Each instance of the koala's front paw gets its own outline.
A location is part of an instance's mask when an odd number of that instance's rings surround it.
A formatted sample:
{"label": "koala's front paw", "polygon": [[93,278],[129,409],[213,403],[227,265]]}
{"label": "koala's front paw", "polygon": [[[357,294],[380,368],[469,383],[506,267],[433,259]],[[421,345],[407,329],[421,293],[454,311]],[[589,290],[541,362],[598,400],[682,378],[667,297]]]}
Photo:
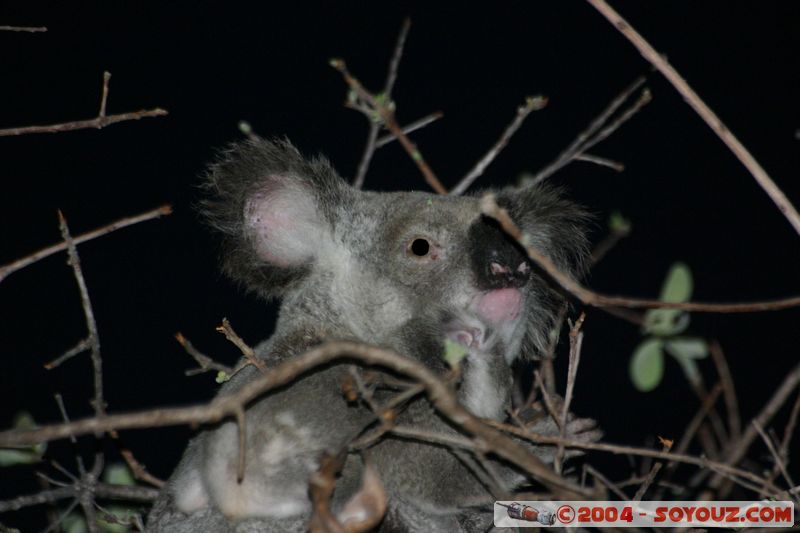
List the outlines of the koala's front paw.
{"label": "koala's front paw", "polygon": [[[547,436],[559,436],[562,432],[557,424],[541,402],[536,402],[524,408],[517,413],[517,418],[524,424],[525,428],[536,434]],[[578,418],[575,414],[570,412],[567,417],[566,439],[575,440],[585,443],[592,443],[598,441],[604,435],[594,419],[586,418]],[[553,463],[557,446],[536,445],[535,454],[546,463]],[[555,413],[560,414],[563,407],[563,400],[557,396],[551,397]],[[565,452],[565,459],[582,455],[582,451],[568,448]]]}

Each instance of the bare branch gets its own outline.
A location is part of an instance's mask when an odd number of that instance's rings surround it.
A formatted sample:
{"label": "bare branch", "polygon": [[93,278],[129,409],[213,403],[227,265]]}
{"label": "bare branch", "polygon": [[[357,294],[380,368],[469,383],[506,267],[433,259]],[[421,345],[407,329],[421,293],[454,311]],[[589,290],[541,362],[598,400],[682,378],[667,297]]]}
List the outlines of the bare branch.
{"label": "bare branch", "polygon": [[411,26],[411,19],[406,17],[403,22],[398,36],[388,70],[383,92],[386,98],[389,99],[393,90],[397,77],[399,65],[403,54],[406,39]]}
{"label": "bare branch", "polygon": [[[560,435],[562,439],[566,439],[568,421],[569,409],[572,400],[577,372],[579,366],[583,336],[581,329],[586,315],[582,312],[576,322],[570,329],[569,337],[570,343],[570,347],[566,387],[564,400],[560,417]],[[564,448],[563,444],[559,444],[555,455],[554,466],[557,473],[561,473],[561,468],[564,457]]]}
{"label": "bare branch", "polygon": [[[765,432],[757,420],[753,420],[752,423],[754,427],[765,443],[773,458],[776,467],[779,468],[789,488],[793,487],[794,483],[786,468],[786,466],[782,458],[779,454],[773,442]],[[796,498],[800,504],[800,498]]]}
{"label": "bare branch", "polygon": [[[655,462],[653,465],[645,479],[637,490],[633,498],[634,502],[640,502],[646,492],[655,479],[656,476],[663,466],[663,462]],[[659,437],[662,443],[662,452],[668,452],[672,449],[673,441]]]}
{"label": "bare branch", "polygon": [[608,167],[617,172],[623,172],[625,169],[625,165],[619,162],[591,154],[584,153],[582,154],[578,154],[573,157],[573,160],[587,162],[602,166]]}
{"label": "bare branch", "polygon": [[0,31],[20,32],[33,33],[42,33],[48,31],[46,27],[34,27],[16,26],[2,25],[0,27]]}
{"label": "bare branch", "polygon": [[[782,406],[788,397],[800,384],[800,364],[797,364],[787,375],[770,400],[748,426],[739,439],[731,442],[726,451],[725,458],[725,463],[729,465],[735,465],[744,457],[745,453],[757,436],[757,427],[766,425]],[[719,488],[723,479],[717,474],[710,480],[709,485],[712,489]]]}
{"label": "bare branch", "polygon": [[98,129],[120,122],[167,115],[167,111],[161,108],[150,109],[112,115],[106,115],[106,104],[108,96],[108,86],[111,74],[106,71],[103,76],[102,91],[98,115],[92,119],[46,125],[39,125],[19,127],[0,129],[0,136],[14,136],[38,133],[55,133],[93,128]]}
{"label": "bare branch", "polygon": [[[553,174],[571,162],[583,156],[585,152],[606,138],[650,101],[651,97],[649,91],[644,90],[637,101],[614,121],[609,123],[611,117],[646,81],[645,76],[640,76],[618,94],[598,116],[577,136],[575,140],[550,163],[536,174],[532,179],[532,183],[539,183]],[[584,157],[584,161],[588,160]]]}
{"label": "bare branch", "polygon": [[[439,194],[446,194],[447,190],[441,183],[423,157],[416,145],[403,133],[394,116],[394,111],[389,103],[379,102],[377,98],[363,87],[359,80],[352,76],[347,69],[346,64],[342,59],[332,59],[330,62],[331,66],[341,73],[345,81],[356,96],[367,105],[368,109],[378,114],[383,121],[387,129],[395,136],[418,167],[429,185]],[[352,107],[361,108],[357,105]]]}
{"label": "bare branch", "polygon": [[[441,118],[445,115],[440,111],[436,111],[401,128],[401,130],[404,134],[408,134],[423,128]],[[392,134],[388,134],[378,138],[375,145],[376,149],[397,140],[396,136]]]}
{"label": "bare branch", "polygon": [[[79,489],[74,485],[42,491],[36,494],[19,496],[10,500],[0,501],[0,513],[18,510],[27,507],[48,503],[54,503],[64,499],[77,497]],[[156,500],[159,490],[151,488],[131,485],[120,485],[98,482],[95,487],[95,493],[98,498],[142,502],[150,502]]]}
{"label": "bare branch", "polygon": [[103,384],[102,361],[100,350],[100,342],[94,313],[85,280],[83,276],[79,257],[75,243],[70,234],[66,220],[59,210],[59,225],[62,236],[66,244],[69,258],[68,262],[73,270],[74,276],[78,285],[88,333],[87,339],[89,346],[93,369],[94,387],[94,397],[93,406],[97,417],[104,417],[106,405],[103,396]]}
{"label": "bare branch", "polygon": [[723,389],[728,421],[728,428],[732,439],[738,439],[741,433],[741,421],[738,402],[733,379],[722,348],[718,341],[714,340],[709,343],[709,350],[718,373]]}
{"label": "bare branch", "polygon": [[[366,174],[375,151],[378,147],[376,142],[381,128],[381,123],[369,114],[365,114],[370,123],[370,127],[367,140],[362,157],[359,163],[356,175],[353,181],[353,186],[358,189],[362,188]],[[383,92],[383,101],[391,102],[391,94],[397,78],[398,68],[402,55],[406,38],[410,28],[410,18],[405,18],[397,39],[388,70]]]}
{"label": "bare branch", "polygon": [[74,346],[55,359],[45,364],[43,368],[50,370],[59,366],[66,361],[90,348],[90,340],[88,337],[81,340]]}
{"label": "bare branch", "polygon": [[657,308],[678,309],[700,312],[735,313],[770,311],[800,306],[800,296],[796,296],[777,300],[739,303],[664,302],[660,300],[642,299],[604,295],[588,289],[561,271],[551,260],[532,245],[532,239],[521,230],[511,219],[506,210],[499,207],[492,194],[485,194],[481,200],[481,207],[484,214],[498,221],[506,232],[524,247],[529,258],[545,271],[563,289],[586,305],[605,309],[615,307],[653,309]]}
{"label": "bare branch", "polygon": [[267,369],[265,361],[259,358],[251,347],[234,331],[227,318],[223,318],[222,325],[216,328],[217,331],[224,334],[226,338],[236,346],[237,346],[249,364],[251,364],[257,368],[262,374],[266,373]]}
{"label": "bare branch", "polygon": [[664,76],[747,169],[792,225],[797,233],[800,234],[800,214],[763,168],[738,139],[670,64],[663,55],[659,54],[643,37],[604,0],[586,0],[610,22],[633,44],[646,60]]}
{"label": "bare branch", "polygon": [[[171,214],[173,208],[169,205],[164,205],[153,210],[134,216],[121,219],[107,225],[83,234],[73,238],[73,242],[77,245],[125,227]],[[0,282],[10,274],[28,266],[42,259],[67,248],[66,243],[61,242],[42,249],[32,254],[0,267]]]}
{"label": "bare branch", "polygon": [[225,365],[218,363],[195,348],[192,343],[179,332],[174,336],[184,349],[198,364],[200,368],[190,369],[185,372],[186,376],[194,375],[212,370],[219,372],[224,372],[228,377],[233,375],[234,369]]}
{"label": "bare branch", "polygon": [[485,170],[503,149],[531,112],[542,109],[546,106],[548,101],[545,96],[526,96],[525,103],[517,108],[516,116],[513,120],[506,128],[498,140],[483,157],[475,165],[449,193],[452,195],[461,195],[468,189],[477,178],[483,174]]}
{"label": "bare branch", "polygon": [[642,448],[604,443],[582,441],[571,439],[562,439],[557,436],[543,435],[534,433],[526,429],[495,421],[485,420],[486,424],[503,431],[537,444],[557,445],[562,442],[566,448],[600,451],[615,454],[649,457],[693,465],[714,470],[720,475],[737,481],[741,478],[749,481],[759,486],[764,486],[765,480],[753,473],[721,462],[710,460],[706,458]]}
{"label": "bare branch", "polygon": [[111,75],[110,71],[104,71],[103,76],[103,81],[101,97],[99,109],[98,113],[98,117],[105,117],[106,115],[107,102],[109,90],[109,86]]}
{"label": "bare branch", "polygon": [[55,133],[85,129],[100,129],[113,124],[126,121],[137,120],[144,118],[163,116],[169,114],[166,110],[159,108],[104,116],[90,119],[71,122],[46,125],[39,125],[0,129],[0,136],[14,136],[39,133]]}

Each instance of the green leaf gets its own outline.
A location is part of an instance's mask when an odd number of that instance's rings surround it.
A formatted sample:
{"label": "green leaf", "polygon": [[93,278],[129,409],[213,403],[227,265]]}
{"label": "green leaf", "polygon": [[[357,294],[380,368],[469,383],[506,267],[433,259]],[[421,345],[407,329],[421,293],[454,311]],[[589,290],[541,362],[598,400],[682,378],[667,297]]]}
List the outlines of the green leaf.
{"label": "green leaf", "polygon": [[113,463],[106,467],[103,476],[105,482],[117,485],[135,485],[136,483],[133,475],[128,466],[122,463]]}
{"label": "green leaf", "polygon": [[625,234],[629,233],[632,227],[631,222],[627,219],[618,211],[613,211],[610,215],[608,223],[608,227],[612,233],[620,233]]}
{"label": "green leaf", "polygon": [[674,309],[654,309],[646,311],[645,315],[643,328],[645,333],[662,337],[666,337],[681,334],[688,326],[690,321],[689,314],[685,311]]}
{"label": "green leaf", "polygon": [[699,368],[695,359],[684,357],[676,357],[675,359],[678,361],[683,371],[685,376],[690,383],[694,385],[700,385],[702,382],[701,374]]}
{"label": "green leaf", "polygon": [[[41,443],[33,445],[4,449],[0,449],[0,467],[5,467],[26,464],[32,464],[40,462],[47,448],[47,443]],[[14,416],[13,425],[14,429],[26,430],[35,429],[37,425],[31,414],[25,411],[20,411]]]}
{"label": "green leaf", "polygon": [[237,125],[240,132],[246,135],[249,135],[253,133],[253,129],[251,124],[248,122],[244,120],[240,120]]}
{"label": "green leaf", "polygon": [[631,379],[634,385],[639,391],[646,392],[650,391],[659,385],[662,379],[664,370],[663,341],[660,339],[651,337],[646,339],[636,348],[630,362],[629,371]]}
{"label": "green leaf", "polygon": [[681,367],[688,381],[695,385],[700,384],[702,380],[700,371],[698,366],[696,360],[707,357],[709,352],[708,345],[704,339],[692,337],[678,337],[667,341],[666,340],[664,349],[677,360]]}
{"label": "green leaf", "polygon": [[663,285],[660,298],[662,301],[680,303],[688,301],[691,297],[693,289],[693,282],[691,272],[689,268],[685,263],[677,262],[672,265]]}
{"label": "green leaf", "polygon": [[0,467],[5,467],[37,463],[41,461],[41,455],[30,448],[25,448],[21,449],[0,449]]}
{"label": "green leaf", "polygon": [[665,348],[670,354],[677,358],[696,359],[702,359],[708,356],[709,352],[708,346],[705,340],[701,338],[691,337],[677,337],[666,341]]}
{"label": "green leaf", "polygon": [[445,347],[444,358],[451,368],[456,368],[459,366],[460,362],[468,353],[468,348],[462,344],[461,344],[450,339],[445,339]]}
{"label": "green leaf", "polygon": [[21,429],[25,430],[34,429],[38,426],[30,413],[26,411],[19,411],[15,416],[13,422],[13,427],[16,429]]}
{"label": "green leaf", "polygon": [[[645,313],[644,332],[662,337],[676,335],[682,333],[689,325],[689,316],[687,312],[676,309],[653,309]],[[690,269],[686,264],[678,262],[672,265],[662,286],[660,300],[667,302],[678,303],[689,301],[693,290],[693,282]]]}
{"label": "green leaf", "polygon": [[64,533],[88,533],[88,528],[85,519],[81,516],[77,514],[70,514],[61,521],[61,528]]}
{"label": "green leaf", "polygon": [[104,519],[104,515],[98,516],[98,523],[103,531],[110,533],[125,533],[129,530],[126,524],[130,522],[130,520],[136,512],[135,508],[119,505],[111,505],[105,508],[107,514],[112,515],[118,523],[110,521]]}

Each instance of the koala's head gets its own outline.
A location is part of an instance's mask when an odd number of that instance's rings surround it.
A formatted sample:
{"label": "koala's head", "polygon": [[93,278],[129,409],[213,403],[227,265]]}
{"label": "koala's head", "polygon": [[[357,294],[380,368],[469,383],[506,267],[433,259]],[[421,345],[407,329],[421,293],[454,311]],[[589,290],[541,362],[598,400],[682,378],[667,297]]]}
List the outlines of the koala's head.
{"label": "koala's head", "polygon": [[[480,211],[478,196],[452,197],[419,192],[380,193],[356,190],[339,177],[325,158],[305,159],[288,141],[252,139],[230,146],[208,172],[206,185],[209,195],[202,208],[211,225],[223,235],[223,270],[230,276],[264,297],[281,297],[295,315],[281,319],[315,320],[365,342],[382,343],[400,326],[419,316],[448,316],[441,333],[467,345],[480,347],[490,333],[503,341],[508,361],[520,354],[534,358],[543,347],[561,298],[530,263],[521,248]],[[497,201],[562,270],[579,276],[586,256],[585,213],[551,189],[542,186],[497,191]]]}

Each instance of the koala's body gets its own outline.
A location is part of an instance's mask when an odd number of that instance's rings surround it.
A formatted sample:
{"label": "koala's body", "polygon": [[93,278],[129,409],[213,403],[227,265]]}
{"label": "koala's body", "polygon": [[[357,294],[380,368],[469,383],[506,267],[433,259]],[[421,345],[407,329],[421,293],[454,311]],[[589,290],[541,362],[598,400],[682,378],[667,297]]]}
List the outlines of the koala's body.
{"label": "koala's body", "polygon": [[[512,386],[511,364],[515,359],[536,357],[545,344],[561,299],[535,271],[520,248],[491,221],[481,214],[478,197],[450,197],[417,192],[378,193],[356,190],[340,178],[325,159],[306,160],[287,142],[256,139],[231,146],[208,173],[204,214],[223,237],[223,270],[261,296],[283,298],[275,334],[256,349],[269,368],[327,340],[350,340],[385,347],[420,361],[435,372],[445,373],[444,346],[447,338],[468,349],[461,365],[459,400],[473,415],[496,420],[505,419]],[[345,401],[341,386],[352,370],[352,363],[325,366],[254,402],[246,411],[246,463],[242,482],[237,480],[238,440],[235,422],[226,422],[202,432],[191,443],[149,516],[148,531],[179,533],[205,531],[305,531],[310,517],[309,478],[318,469],[322,453],[340,453],[376,417],[366,406]],[[380,527],[382,531],[465,531],[471,528],[462,511],[472,501],[488,499],[490,493],[471,468],[446,447],[398,438],[390,433],[365,452],[387,490],[389,510]],[[579,274],[586,256],[585,213],[547,187],[497,190],[497,200],[562,270]],[[458,434],[421,396],[410,401],[400,413],[397,424],[444,433]],[[337,512],[357,489],[363,468],[362,458],[351,453],[337,485],[332,508]],[[249,365],[223,386],[220,395],[234,393],[259,373]],[[509,468],[498,466],[496,475],[509,491],[522,478]]]}

